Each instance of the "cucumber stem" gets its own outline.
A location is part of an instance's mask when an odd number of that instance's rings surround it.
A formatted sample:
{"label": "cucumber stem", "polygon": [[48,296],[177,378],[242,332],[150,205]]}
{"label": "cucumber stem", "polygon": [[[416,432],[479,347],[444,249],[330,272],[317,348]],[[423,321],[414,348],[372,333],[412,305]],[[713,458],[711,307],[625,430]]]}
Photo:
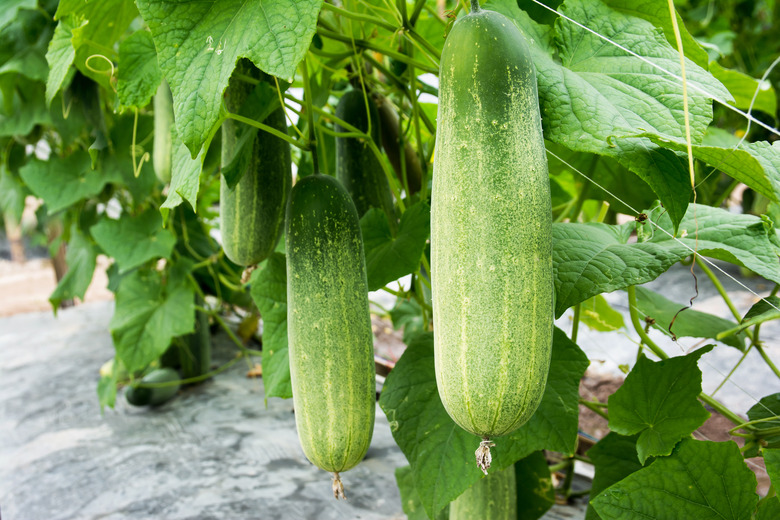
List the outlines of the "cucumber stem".
{"label": "cucumber stem", "polygon": [[477,466],[486,475],[488,474],[487,469],[491,466],[492,460],[492,456],[489,448],[496,446],[488,437],[484,437],[475,453]]}
{"label": "cucumber stem", "polygon": [[479,2],[478,0],[471,0],[471,13],[480,11],[480,7]]}
{"label": "cucumber stem", "polygon": [[346,494],[345,496],[343,485],[338,472],[333,472],[332,489],[334,494],[334,498],[338,499],[342,499],[346,500]]}

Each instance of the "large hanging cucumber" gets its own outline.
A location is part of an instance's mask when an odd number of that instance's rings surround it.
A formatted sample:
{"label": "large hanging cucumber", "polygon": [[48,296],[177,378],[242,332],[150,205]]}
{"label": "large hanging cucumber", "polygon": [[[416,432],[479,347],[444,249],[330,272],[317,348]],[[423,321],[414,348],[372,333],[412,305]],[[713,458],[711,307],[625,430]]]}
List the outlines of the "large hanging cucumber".
{"label": "large hanging cucumber", "polygon": [[[281,234],[286,201],[291,185],[291,155],[289,143],[264,131],[257,131],[250,159],[244,163],[245,170],[232,190],[221,176],[220,197],[220,231],[226,256],[236,264],[247,266],[262,262],[274,249]],[[242,59],[238,63],[225,94],[225,103],[229,111],[238,112],[255,87],[251,83],[237,78],[237,74],[260,79],[261,73],[249,60]],[[241,123],[228,119],[222,124],[222,161],[224,167],[235,157],[241,134]],[[288,132],[283,108],[279,108],[272,113],[262,122],[284,133]]]}
{"label": "large hanging cucumber", "polygon": [[309,460],[322,469],[334,473],[333,487],[336,498],[344,496],[339,474],[357,465],[365,455],[372,437],[375,412],[375,370],[373,358],[373,340],[368,303],[365,261],[358,217],[352,199],[335,178],[318,174],[301,179],[292,190],[286,220],[288,334],[290,368],[297,428],[303,451]]}
{"label": "large hanging cucumber", "polygon": [[167,185],[171,180],[172,166],[172,136],[171,132],[174,122],[173,102],[172,93],[167,83],[163,78],[154,97],[154,130],[153,157],[153,165],[155,173],[159,180]]}
{"label": "large hanging cucumber", "polygon": [[455,22],[442,52],[431,218],[432,277],[436,374],[439,393],[448,413],[462,428],[484,438],[477,452],[477,463],[484,472],[490,466],[490,438],[510,433],[526,422],[538,407],[545,387],[551,352],[553,325],[553,295],[551,199],[534,67],[526,41],[511,21],[497,13],[481,9],[477,8]]}
{"label": "large hanging cucumber", "polygon": [[[392,195],[387,178],[379,160],[365,141],[355,137],[336,137],[336,164],[337,176],[352,198],[360,218],[372,207],[379,208],[387,214],[391,228],[396,229],[396,222]],[[365,133],[369,131],[370,120],[370,134],[376,144],[380,145],[380,122],[376,105],[370,96],[365,98],[361,89],[352,89],[343,94],[336,108],[336,116]],[[346,128],[336,124],[336,132],[350,132]]]}
{"label": "large hanging cucumber", "polygon": [[449,504],[449,520],[517,520],[517,498],[516,477],[514,465],[500,471],[492,473],[476,482],[454,501]]}

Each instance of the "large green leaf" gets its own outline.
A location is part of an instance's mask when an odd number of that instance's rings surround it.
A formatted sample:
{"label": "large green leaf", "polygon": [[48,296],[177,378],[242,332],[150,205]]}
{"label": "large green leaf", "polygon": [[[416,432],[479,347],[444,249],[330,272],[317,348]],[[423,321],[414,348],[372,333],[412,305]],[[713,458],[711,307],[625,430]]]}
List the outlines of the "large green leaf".
{"label": "large green leaf", "polygon": [[767,472],[770,477],[772,483],[776,488],[780,483],[780,449],[765,449],[762,450]]}
{"label": "large green leaf", "polygon": [[604,491],[591,502],[603,520],[645,520],[652,518],[658,520],[687,519],[708,520],[749,520],[757,504],[756,479],[751,470],[747,468],[736,444],[732,441],[720,443],[687,439],[682,441],[672,456],[656,460],[651,465],[632,474]]}
{"label": "large green leaf", "polygon": [[67,246],[66,262],[68,269],[49,298],[51,304],[55,313],[62,301],[77,297],[82,299],[92,280],[96,265],[96,259],[98,251],[88,235],[84,233],[75,225],[71,229],[70,237]]}
{"label": "large green leaf", "polygon": [[[721,318],[717,316],[692,309],[687,309],[679,313],[688,305],[670,301],[659,294],[642,287],[636,288],[638,310],[644,315],[654,319],[654,327],[663,331],[668,331],[670,322],[676,317],[671,332],[677,337],[691,337],[715,339],[719,333],[733,328],[737,326],[735,322]],[[745,348],[745,338],[744,334],[729,336],[721,340],[726,344],[742,350]]]}
{"label": "large green leaf", "polygon": [[755,520],[775,520],[780,517],[780,499],[776,496],[775,496],[759,504]]}
{"label": "large green leaf", "polygon": [[22,214],[25,208],[25,198],[29,191],[21,181],[6,165],[4,161],[0,161],[0,213],[5,218],[10,218],[17,222],[21,220]]}
{"label": "large green leaf", "polygon": [[115,311],[109,326],[117,354],[129,372],[140,370],[164,353],[173,338],[193,332],[195,322],[194,291],[187,278],[187,274],[191,266],[191,262],[181,262],[169,272],[166,280],[161,273],[152,269],[138,269],[122,279],[116,294],[116,304]]}
{"label": "large green leaf", "polygon": [[117,76],[117,94],[119,101],[119,109],[123,110],[134,107],[143,107],[147,105],[156,91],[161,79],[161,74],[158,64],[156,50],[150,32],[141,30],[134,33],[121,42],[119,49],[119,66]]}
{"label": "large green leaf", "polygon": [[19,170],[23,180],[35,195],[43,199],[50,214],[55,213],[83,199],[97,195],[107,183],[122,180],[118,172],[95,170],[91,169],[91,159],[86,152],[80,150],[65,158],[52,155],[47,162],[34,158]]}
{"label": "large green leaf", "polygon": [[[737,215],[721,209],[700,205],[691,205],[676,234],[672,236],[672,224],[668,213],[659,208],[647,212],[650,221],[638,225],[639,239],[635,242],[629,242],[635,224],[631,223],[617,226],[597,223],[582,224],[572,223],[554,224],[553,229],[554,249],[553,253],[556,294],[556,316],[560,317],[567,308],[598,294],[624,288],[630,285],[640,285],[656,278],[675,263],[690,255],[695,249],[700,254],[743,266],[772,281],[780,282],[780,264],[770,237],[774,230],[769,230],[760,218],[749,215]],[[694,236],[698,228],[698,241]],[[657,223],[660,228],[655,227],[651,222]]]}
{"label": "large green leaf", "polygon": [[[610,156],[648,183],[665,205],[675,224],[684,216],[691,192],[686,161],[676,152],[659,147],[646,138],[626,137],[641,131],[683,139],[685,132],[682,87],[679,79],[660,73],[659,68],[680,76],[679,56],[659,30],[648,21],[616,11],[597,1],[568,0],[558,10],[566,15],[642,58],[637,58],[563,18],[557,19],[554,28],[537,24],[511,0],[493,0],[486,5],[511,18],[527,38],[536,68],[545,137],[570,149]],[[686,64],[691,128],[694,141],[700,141],[712,117],[711,100],[702,90],[723,101],[732,100],[729,92],[706,71],[689,60]]]}
{"label": "large green leaf", "polygon": [[98,244],[108,256],[114,258],[119,267],[119,274],[124,273],[150,260],[161,258],[170,258],[176,240],[172,233],[162,227],[162,220],[158,211],[149,209],[139,215],[131,216],[125,214],[118,220],[104,218],[90,229],[92,234]]}
{"label": "large green leaf", "polygon": [[[629,437],[620,435],[614,432],[610,432],[593,447],[587,453],[594,465],[595,472],[590,493],[590,500],[595,499],[605,489],[644,467],[638,460],[636,443],[637,439],[636,435]],[[586,513],[585,520],[597,520],[601,518],[590,503]]]}
{"label": "large green leaf", "polygon": [[[605,0],[606,4],[613,9],[627,15],[642,18],[662,29],[666,39],[673,48],[677,48],[673,25],[669,11],[669,3],[664,0]],[[687,30],[680,16],[676,14],[677,23],[680,29],[680,34],[685,56],[702,68],[707,69],[709,60],[707,53]]]}
{"label": "large green leaf", "polygon": [[623,315],[611,307],[603,296],[599,294],[581,303],[580,310],[581,311],[580,318],[581,322],[586,325],[591,329],[603,332],[619,330],[625,326]]}
{"label": "large green leaf", "polygon": [[669,455],[676,444],[704,423],[710,415],[697,398],[701,391],[702,374],[697,365],[700,356],[711,350],[712,345],[698,349],[690,354],[655,362],[641,355],[621,387],[609,399],[609,426],[612,431],[625,435],[639,434],[636,444],[637,454],[642,465],[650,456]]}
{"label": "large green leaf", "polygon": [[406,210],[402,216],[397,237],[392,237],[386,214],[377,208],[371,208],[361,220],[361,228],[364,244],[368,284],[369,291],[374,291],[403,276],[417,271],[425,245],[430,233],[430,208],[425,202],[418,202]]}
{"label": "large green leaf", "polygon": [[0,89],[2,100],[0,104],[0,137],[9,136],[24,136],[30,133],[37,124],[51,123],[50,115],[45,103],[43,84],[17,75],[12,83],[14,88],[8,90]]}
{"label": "large green leaf", "polygon": [[[386,380],[380,400],[380,405],[388,417],[395,440],[411,464],[416,489],[429,516],[433,516],[482,476],[474,461],[474,451],[481,440],[457,426],[448,415],[438,395],[433,360],[433,335],[425,332],[413,340]],[[587,365],[587,357],[557,328],[554,337],[552,358],[545,392],[539,407],[528,423],[508,436],[494,439],[492,468],[502,469],[540,449],[549,449],[570,454],[575,448],[577,436],[579,381]]]}
{"label": "large green leaf", "polygon": [[250,285],[251,295],[261,314],[263,325],[262,339],[263,343],[262,356],[263,378],[266,399],[270,397],[291,398],[292,394],[289,365],[287,327],[287,294],[286,261],[284,254],[274,253],[262,262],[252,274]]}
{"label": "large green leaf", "polygon": [[162,2],[155,0],[138,0],[138,8],[151,31],[158,49],[160,66],[173,94],[177,127],[183,141],[194,158],[219,118],[222,95],[237,61],[241,57],[249,58],[263,71],[283,79],[291,79],[297,66],[306,53],[316,28],[317,16],[323,0],[208,0],[197,2]]}
{"label": "large green leaf", "polygon": [[[404,466],[396,469],[395,472],[396,481],[400,492],[403,511],[407,516],[407,520],[428,520],[429,517],[424,508],[415,487],[413,474],[410,466]],[[448,520],[449,516],[449,508],[445,507],[435,516],[436,520]]]}
{"label": "large green leaf", "polygon": [[196,157],[191,157],[188,149],[180,140],[177,132],[173,128],[172,143],[173,151],[171,180],[168,195],[161,207],[171,209],[176,207],[186,200],[195,211],[197,207],[197,196],[200,185],[200,175],[203,169],[203,164],[208,151],[207,147],[201,148]]}

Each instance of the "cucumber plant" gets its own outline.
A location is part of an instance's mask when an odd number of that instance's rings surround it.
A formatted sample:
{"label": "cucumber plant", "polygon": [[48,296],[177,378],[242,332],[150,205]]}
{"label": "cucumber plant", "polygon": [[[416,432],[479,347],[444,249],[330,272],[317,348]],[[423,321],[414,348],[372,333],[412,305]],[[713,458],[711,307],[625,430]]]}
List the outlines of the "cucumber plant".
{"label": "cucumber plant", "polygon": [[[752,459],[762,457],[771,477],[776,474],[778,396],[752,383],[780,377],[771,341],[780,311],[777,223],[780,219],[777,75],[778,39],[770,23],[778,11],[772,2],[679,2],[674,12],[661,0],[625,5],[612,1],[563,0],[554,8],[536,2],[399,0],[332,3],[319,0],[244,2],[238,11],[230,2],[56,2],[41,0],[14,3],[0,22],[0,215],[19,223],[28,195],[42,200],[39,223],[49,220],[51,251],[66,243],[68,268],[51,297],[51,305],[84,297],[101,254],[111,259],[109,286],[117,298],[110,326],[117,370],[104,371],[98,387],[101,405],[113,406],[118,388],[138,387],[139,378],[166,364],[182,365],[183,374],[160,388],[203,381],[247,358],[261,357],[266,397],[294,398],[304,453],[332,473],[354,467],[366,453],[375,411],[368,308],[400,329],[407,347],[382,387],[379,403],[410,466],[397,472],[405,510],[435,518],[522,459],[526,473],[517,482],[518,518],[537,518],[552,501],[528,505],[551,488],[551,470],[563,474],[557,500],[577,499],[569,486],[575,460],[595,467],[588,519],[645,518],[660,509],[691,517],[773,518],[779,506],[773,490],[758,497]],[[577,344],[612,342],[611,334],[629,335],[636,343],[622,389],[597,401],[579,396],[578,387],[589,360]],[[214,369],[204,361],[187,367],[176,353],[206,319],[231,337],[238,354]],[[579,407],[604,418],[610,431],[587,453],[578,452]],[[712,411],[721,414],[744,445],[690,439]],[[672,268],[697,275],[675,279],[679,293],[659,294],[648,285]],[[722,299],[727,312],[715,316],[693,299],[693,309],[678,312],[696,291]],[[735,390],[725,383],[749,363],[755,376]],[[721,378],[712,374],[716,356],[735,359]],[[348,310],[348,328],[316,331]],[[732,297],[737,282],[756,294],[749,304]],[[394,296],[395,304],[378,301],[367,304],[368,288]],[[755,277],[752,283],[725,279],[739,269]],[[592,360],[618,366],[599,351],[588,349]],[[480,442],[480,462],[488,477],[469,461]],[[225,312],[242,317],[238,329],[229,325]],[[341,176],[355,200],[330,176]],[[359,165],[345,176],[343,164]]]}

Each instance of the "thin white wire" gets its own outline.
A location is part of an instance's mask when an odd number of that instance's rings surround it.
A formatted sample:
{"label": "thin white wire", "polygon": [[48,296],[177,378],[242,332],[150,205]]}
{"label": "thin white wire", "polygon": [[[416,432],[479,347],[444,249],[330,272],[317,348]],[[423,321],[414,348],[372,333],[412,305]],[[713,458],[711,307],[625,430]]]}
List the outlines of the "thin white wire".
{"label": "thin white wire", "polygon": [[[713,262],[702,256],[696,251],[655,222],[648,218],[646,222],[649,222],[659,230],[688,250],[692,253],[695,254],[710,266],[724,275],[757,298],[763,301],[771,307],[780,313],[780,309],[771,302],[761,296]],[[613,197],[638,215],[640,212],[625,201],[586,175],[575,167],[553,152],[547,149],[547,153],[574,171],[609,195]]]}
{"label": "thin white wire", "polygon": [[[554,13],[564,19],[591,33],[599,38],[644,62],[667,75],[676,79],[682,81],[682,77],[666,69],[620,44],[587,27],[579,22],[537,0],[531,0],[536,4]],[[750,121],[754,122],[768,131],[780,136],[780,130],[774,128],[766,124],[755,118],[750,114],[742,111],[734,106],[729,104],[724,100],[693,83],[688,82],[688,86],[693,90],[695,90],[720,103],[725,107],[741,115]]]}

